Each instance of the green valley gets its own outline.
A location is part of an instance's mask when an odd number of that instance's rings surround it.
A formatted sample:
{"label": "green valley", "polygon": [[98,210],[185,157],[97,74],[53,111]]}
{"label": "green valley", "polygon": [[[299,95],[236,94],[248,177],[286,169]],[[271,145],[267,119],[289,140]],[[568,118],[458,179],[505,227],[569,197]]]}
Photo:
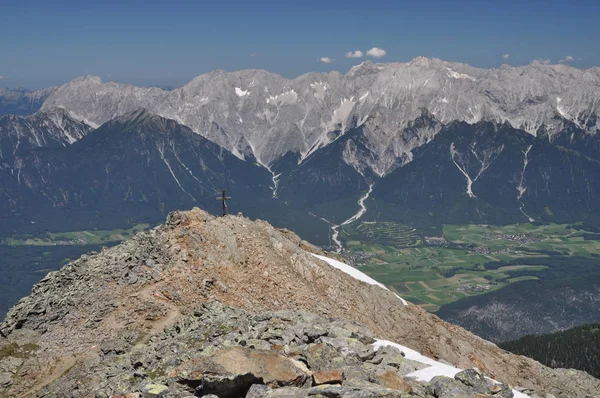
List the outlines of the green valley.
{"label": "green valley", "polygon": [[[491,292],[516,282],[548,278],[557,279],[556,275],[558,267],[568,277],[577,277],[593,271],[600,262],[600,241],[597,234],[584,230],[581,225],[551,224],[538,225],[530,224],[518,224],[502,226],[484,225],[444,225],[441,236],[423,236],[413,228],[398,222],[378,222],[366,221],[344,226],[340,236],[347,250],[346,254],[363,272],[393,288],[406,299],[430,311],[436,311],[443,305],[468,297]],[[567,257],[579,259],[577,266],[565,269],[561,262]]]}

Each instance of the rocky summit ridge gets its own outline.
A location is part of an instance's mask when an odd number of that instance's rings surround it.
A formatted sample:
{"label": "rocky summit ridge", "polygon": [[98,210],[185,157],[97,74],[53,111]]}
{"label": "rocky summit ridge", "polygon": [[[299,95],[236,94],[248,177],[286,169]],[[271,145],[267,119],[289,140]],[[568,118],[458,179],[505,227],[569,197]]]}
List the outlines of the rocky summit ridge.
{"label": "rocky summit ridge", "polygon": [[201,210],[171,213],[165,224],[139,234],[117,246],[87,255],[48,275],[10,311],[0,326],[0,397],[42,396],[47,397],[180,397],[203,396],[236,397],[319,397],[479,397],[492,396],[585,397],[600,391],[600,381],[580,371],[546,368],[537,362],[508,352],[409,303],[405,304],[396,294],[375,284],[366,283],[330,265],[327,254],[286,230],[277,229],[263,221],[252,221],[240,215],[216,218]]}

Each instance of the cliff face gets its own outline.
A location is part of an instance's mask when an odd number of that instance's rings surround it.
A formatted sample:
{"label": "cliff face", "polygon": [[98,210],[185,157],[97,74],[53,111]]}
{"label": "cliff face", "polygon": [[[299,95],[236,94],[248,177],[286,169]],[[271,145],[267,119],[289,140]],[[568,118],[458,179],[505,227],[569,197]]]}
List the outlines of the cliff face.
{"label": "cliff face", "polygon": [[[389,340],[417,351],[428,357],[466,369],[475,367],[504,384],[523,387],[542,396],[549,392],[558,397],[582,397],[600,391],[600,381],[582,372],[549,369],[532,360],[507,353],[498,347],[411,304],[406,305],[392,292],[356,279],[314,256],[323,252],[286,230],[277,230],[265,222],[249,220],[241,216],[213,217],[197,208],[187,212],[172,212],[165,225],[140,234],[118,246],[85,256],[50,274],[10,311],[0,329],[0,396],[25,396],[48,394],[56,396],[107,396],[138,391],[153,397],[146,387],[153,383],[169,387],[171,396],[187,393],[205,394],[211,381],[198,375],[218,374],[226,378],[249,373],[257,379],[245,379],[244,386],[257,384],[262,373],[241,367],[229,370],[211,350],[235,347],[238,351],[222,353],[227,359],[260,355],[275,350],[283,358],[297,357],[307,368],[295,362],[291,364],[278,357],[274,361],[284,361],[304,382],[276,384],[299,387],[314,384],[315,367],[310,365],[303,344],[328,342],[318,338],[339,336],[345,332],[328,332],[312,337],[297,336],[261,338],[257,322],[268,312],[268,319],[282,318],[272,311],[286,311],[285,319],[295,319],[298,324],[315,324],[328,330],[335,319],[350,338],[358,324],[366,338],[360,343],[371,350],[373,338]],[[397,366],[395,375],[418,391],[440,397],[444,388],[416,382],[403,378],[421,365],[409,363],[402,373]],[[207,356],[219,364],[219,372],[204,363],[186,370],[180,367],[197,356]],[[233,308],[220,311],[217,321],[207,321],[200,327],[206,309],[216,305]],[[196,372],[195,381],[185,382],[190,372]],[[238,337],[217,338],[238,332]],[[248,345],[249,337],[261,340]]]}

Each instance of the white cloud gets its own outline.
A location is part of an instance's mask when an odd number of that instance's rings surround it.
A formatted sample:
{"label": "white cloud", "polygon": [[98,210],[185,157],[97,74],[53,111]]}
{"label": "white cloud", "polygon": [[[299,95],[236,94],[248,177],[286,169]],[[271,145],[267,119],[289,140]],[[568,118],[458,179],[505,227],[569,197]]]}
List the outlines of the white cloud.
{"label": "white cloud", "polygon": [[252,53],[251,55],[250,53],[250,57],[255,57],[256,55],[256,53]]}
{"label": "white cloud", "polygon": [[532,63],[536,63],[544,65],[549,65],[551,63],[550,59],[546,58],[547,59],[536,59],[532,61]]}
{"label": "white cloud", "polygon": [[367,56],[370,56],[374,58],[380,58],[386,55],[387,53],[387,51],[383,49],[375,47],[374,47],[369,50],[366,53]]}
{"label": "white cloud", "polygon": [[574,61],[574,59],[573,57],[569,55],[564,58],[559,60],[558,62],[562,64],[567,63]]}
{"label": "white cloud", "polygon": [[348,58],[362,58],[364,55],[362,51],[358,50],[353,52],[352,51],[348,52],[345,53],[345,57]]}
{"label": "white cloud", "polygon": [[5,79],[3,78],[5,77],[0,75],[0,79]]}
{"label": "white cloud", "polygon": [[329,57],[322,57],[319,59],[319,63],[320,62],[328,64],[332,63],[334,61]]}
{"label": "white cloud", "polygon": [[508,59],[510,56],[511,55],[507,53],[502,55],[503,59]]}

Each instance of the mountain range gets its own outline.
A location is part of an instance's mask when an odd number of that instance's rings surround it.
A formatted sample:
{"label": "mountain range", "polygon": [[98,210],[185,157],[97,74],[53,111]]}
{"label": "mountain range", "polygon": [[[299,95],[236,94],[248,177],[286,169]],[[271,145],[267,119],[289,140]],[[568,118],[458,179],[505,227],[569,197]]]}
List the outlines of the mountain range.
{"label": "mountain range", "polygon": [[[357,220],[399,221],[416,229],[421,236],[440,236],[442,224],[580,223],[594,233],[600,225],[600,68],[581,70],[562,65],[503,66],[497,69],[479,69],[435,59],[419,58],[404,64],[360,64],[346,73],[310,73],[291,80],[259,69],[234,72],[217,71],[199,76],[183,87],[167,90],[102,82],[98,77],[84,77],[37,94],[19,92],[30,108],[19,108],[24,115],[0,116],[0,237],[62,231],[128,228],[139,223],[158,223],[172,210],[200,207],[219,214],[221,190],[231,196],[229,211],[268,221],[276,226],[293,228],[304,240],[340,251],[339,226]],[[556,294],[554,282],[513,284],[512,291],[528,285],[530,294],[507,300],[505,288],[481,298],[476,296],[442,308],[440,315],[496,342],[519,337],[524,333],[553,330],[591,321],[589,312],[572,312],[559,322],[544,315],[556,308],[568,310],[572,297],[580,301],[597,292],[597,279],[589,278],[578,296],[566,290],[564,303],[548,305]],[[516,319],[514,309],[527,307]],[[533,309],[544,308],[532,317]]]}
{"label": "mountain range", "polygon": [[57,87],[52,86],[41,90],[34,90],[0,88],[0,117],[6,115],[27,115],[36,112],[42,105],[46,98],[54,92]]}
{"label": "mountain range", "polygon": [[59,107],[69,110],[73,117],[94,126],[140,108],[183,124],[240,157],[252,156],[267,167],[289,152],[299,154],[301,160],[340,137],[353,128],[364,126],[365,145],[371,154],[371,159],[361,159],[355,167],[362,166],[381,176],[394,169],[400,157],[410,157],[410,151],[426,142],[436,133],[436,129],[407,129],[409,123],[419,117],[423,108],[427,109],[442,123],[465,121],[471,124],[484,120],[507,124],[536,136],[542,127],[551,136],[563,129],[563,121],[571,122],[588,132],[595,132],[600,126],[597,120],[600,103],[600,68],[581,70],[562,65],[544,65],[537,63],[521,67],[503,66],[497,69],[480,69],[461,64],[426,58],[416,58],[410,62],[378,64],[366,62],[354,67],[345,76],[338,72],[306,74],[292,80],[261,70],[246,70],[229,73],[220,70],[199,76],[180,88],[169,91],[103,82],[97,76],[77,79],[59,88],[44,102],[43,109]]}
{"label": "mountain range", "polygon": [[[342,73],[310,73],[292,80],[258,69],[227,73],[220,70],[197,77],[184,86],[170,91],[103,82],[97,77],[80,78],[52,91],[36,116],[0,118],[3,155],[1,168],[6,219],[32,214],[26,207],[43,209],[46,204],[58,215],[64,210],[76,215],[76,208],[88,208],[92,196],[97,199],[96,220],[119,208],[141,210],[135,218],[155,221],[174,208],[189,207],[193,202],[207,205],[220,188],[237,187],[235,180],[242,179],[252,196],[243,189],[236,209],[264,216],[277,225],[300,222],[299,233],[322,245],[329,241],[327,228],[338,225],[359,211],[358,200],[369,192],[364,218],[407,220],[416,225],[438,225],[443,222],[597,221],[600,148],[596,135],[600,126],[600,68],[580,70],[565,65],[543,65],[538,63],[520,67],[503,66],[497,69],[477,69],[466,65],[419,57],[406,64],[372,64],[369,61]],[[41,218],[9,222],[11,232],[44,224]],[[111,156],[89,156],[90,144],[98,153],[110,153],[124,161],[118,168]],[[198,150],[181,162],[178,145]],[[163,183],[169,200],[147,190]],[[81,161],[87,163],[93,176],[88,186]],[[227,181],[208,178],[228,172]],[[42,195],[41,182],[54,180]],[[138,134],[125,134],[135,123]],[[117,178],[122,184],[119,189],[109,184]],[[219,158],[201,163],[202,156]],[[112,197],[105,197],[101,190],[111,190]],[[35,165],[46,164],[44,173]]]}

